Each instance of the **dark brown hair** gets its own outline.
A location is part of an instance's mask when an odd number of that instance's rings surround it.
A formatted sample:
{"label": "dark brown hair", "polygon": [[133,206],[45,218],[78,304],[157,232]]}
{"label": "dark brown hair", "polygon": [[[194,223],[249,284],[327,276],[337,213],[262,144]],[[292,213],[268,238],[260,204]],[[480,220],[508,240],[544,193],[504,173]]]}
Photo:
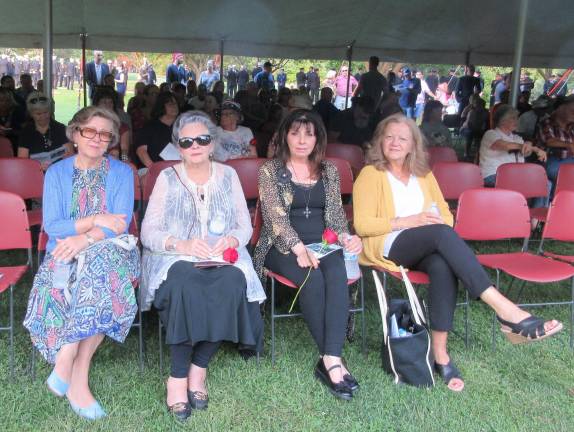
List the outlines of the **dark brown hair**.
{"label": "dark brown hair", "polygon": [[320,170],[320,165],[324,158],[327,144],[327,134],[321,118],[317,113],[309,110],[294,110],[282,121],[277,131],[276,141],[275,158],[281,160],[285,165],[291,156],[287,140],[288,133],[293,127],[297,130],[301,127],[313,128],[314,134],[316,138],[315,146],[308,158],[311,164],[311,168],[314,175],[318,174]]}

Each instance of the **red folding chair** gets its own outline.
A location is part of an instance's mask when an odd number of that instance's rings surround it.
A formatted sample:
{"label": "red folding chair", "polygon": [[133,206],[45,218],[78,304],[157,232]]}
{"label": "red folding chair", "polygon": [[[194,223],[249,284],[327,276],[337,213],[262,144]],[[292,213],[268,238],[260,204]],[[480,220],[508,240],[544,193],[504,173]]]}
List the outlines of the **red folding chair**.
{"label": "red folding chair", "polygon": [[13,158],[14,156],[12,143],[8,138],[0,136],[0,158]]}
{"label": "red folding chair", "polygon": [[574,214],[574,190],[563,190],[557,193],[549,209],[548,216],[542,234],[542,238],[540,243],[538,252],[542,255],[570,263],[574,265],[574,256],[552,253],[543,249],[545,240],[554,240],[562,242],[574,242],[574,225],[571,220]]}
{"label": "red folding chair", "polygon": [[[464,192],[459,199],[457,223],[455,229],[464,240],[487,241],[517,238],[524,239],[522,250],[510,253],[488,254],[476,255],[481,265],[496,270],[496,285],[500,290],[500,270],[514,278],[523,282],[548,283],[572,279],[571,297],[570,301],[560,301],[541,303],[518,304],[524,307],[537,307],[555,305],[568,305],[571,309],[570,344],[573,349],[574,315],[574,266],[545,257],[533,254],[527,252],[530,233],[530,215],[526,200],[523,195],[515,191],[499,189],[477,189]],[[496,318],[493,317],[493,334],[492,343],[494,349],[495,343],[495,332]]]}
{"label": "red folding chair", "polygon": [[28,254],[28,260],[24,265],[12,266],[4,266],[0,267],[0,294],[9,289],[9,325],[4,327],[0,327],[0,331],[9,331],[9,363],[11,375],[14,376],[14,305],[13,292],[16,285],[32,264],[32,243],[28,218],[24,201],[21,197],[16,194],[4,191],[0,191],[0,207],[2,210],[0,213],[0,250],[26,249]]}
{"label": "red folding chair", "polygon": [[[11,192],[17,194],[23,199],[35,199],[42,198],[43,194],[44,175],[40,163],[31,159],[15,158],[0,159],[0,190]],[[41,225],[42,221],[42,209],[28,210],[28,219],[30,226]]]}
{"label": "red folding chair", "polygon": [[483,187],[484,183],[479,166],[471,163],[463,162],[436,162],[433,166],[432,171],[438,183],[445,200],[458,200],[460,196],[464,191]]}
{"label": "red folding chair", "polygon": [[149,201],[152,192],[156,181],[161,171],[165,169],[175,165],[182,161],[176,160],[170,161],[162,161],[154,162],[149,168],[145,176],[141,179],[142,183],[142,200],[145,202]]}
{"label": "red folding chair", "polygon": [[[543,166],[537,164],[527,163],[507,163],[498,167],[496,175],[496,179],[495,188],[516,191],[520,193],[527,199],[539,197],[548,197],[548,181],[546,171]],[[548,210],[545,206],[540,208],[530,208],[530,218],[545,222]]]}
{"label": "red folding chair", "polygon": [[348,161],[355,177],[357,176],[365,164],[365,159],[363,151],[359,146],[339,143],[329,143],[326,148],[326,152],[325,156],[328,158],[339,158]]}
{"label": "red folding chair", "polygon": [[[231,159],[225,162],[225,164],[233,168],[238,175],[243,191],[246,200],[258,200],[259,196],[258,181],[259,170],[261,167],[268,159],[260,158],[239,158],[237,159]],[[251,206],[249,209],[252,223],[252,226],[255,226],[255,207]]]}
{"label": "red folding chair", "polygon": [[[352,196],[354,179],[353,174],[350,163],[346,159],[331,157],[327,157],[326,159],[335,165],[338,171],[340,179],[340,183],[341,195],[346,197]],[[352,204],[343,204],[347,220],[352,224],[353,216],[353,209]]]}
{"label": "red folding chair", "polygon": [[559,169],[557,179],[555,191],[555,195],[559,193],[561,190],[565,190],[574,191],[574,163],[567,163],[561,165]]}
{"label": "red folding chair", "polygon": [[[268,279],[271,281],[271,342],[272,364],[275,365],[275,323],[276,319],[297,317],[303,315],[300,313],[276,313],[276,304],[275,300],[276,286],[276,282],[292,289],[298,289],[296,284],[281,275],[266,269],[265,271]],[[351,307],[349,313],[361,313],[362,343],[362,351],[366,355],[366,336],[365,317],[364,294],[363,278],[362,275],[356,279],[348,279],[347,284],[349,287],[359,281],[360,307]],[[257,243],[263,221],[260,206],[257,206],[256,219],[257,237],[253,236],[250,244],[254,245]]]}
{"label": "red folding chair", "polygon": [[440,147],[430,146],[432,147],[427,147],[427,151],[429,156],[429,166],[432,168],[436,162],[457,162],[458,160],[456,153],[453,148],[447,147]]}

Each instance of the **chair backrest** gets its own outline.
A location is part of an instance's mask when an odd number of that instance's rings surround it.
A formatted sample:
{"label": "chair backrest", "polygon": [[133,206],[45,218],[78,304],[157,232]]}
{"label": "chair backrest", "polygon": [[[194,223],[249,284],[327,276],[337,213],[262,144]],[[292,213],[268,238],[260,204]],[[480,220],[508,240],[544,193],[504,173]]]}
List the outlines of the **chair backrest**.
{"label": "chair backrest", "polygon": [[433,146],[431,147],[427,147],[427,151],[429,156],[429,164],[432,169],[435,163],[440,162],[457,162],[458,160],[456,153],[453,148],[447,147],[437,147]]}
{"label": "chair backrest", "polygon": [[548,195],[548,182],[546,172],[543,166],[537,164],[527,163],[507,163],[499,166],[496,173],[496,179],[495,188],[511,190],[519,192],[526,198],[541,197]]}
{"label": "chair backrest", "polygon": [[561,164],[559,169],[557,178],[555,194],[563,190],[574,191],[574,163],[564,163],[566,164]]}
{"label": "chair backrest", "polygon": [[38,252],[44,252],[46,251],[47,245],[49,238],[48,234],[44,231],[43,226],[39,234],[38,238],[37,249]]}
{"label": "chair backrest", "polygon": [[552,239],[570,242],[574,241],[574,224],[571,222],[574,215],[574,191],[567,190],[563,190],[556,194],[550,207],[542,235],[542,239]]}
{"label": "chair backrest", "polygon": [[230,159],[224,163],[233,168],[237,173],[246,199],[255,199],[259,198],[258,180],[259,170],[262,165],[268,160],[264,158],[241,158],[237,159]]}
{"label": "chair backrest", "polygon": [[332,157],[327,157],[326,159],[335,165],[338,171],[340,178],[340,182],[341,194],[344,195],[352,194],[353,190],[353,174],[350,163],[344,159]]}
{"label": "chair backrest", "polygon": [[444,198],[448,200],[458,200],[461,194],[467,190],[481,188],[484,184],[480,169],[477,165],[464,162],[438,162],[433,166],[432,171],[438,183]]}
{"label": "chair backrest", "polygon": [[250,247],[255,248],[260,236],[263,224],[263,220],[260,201],[258,200],[256,204],[254,223],[252,235],[250,241]]}
{"label": "chair backrest", "polygon": [[170,161],[162,161],[154,162],[149,168],[143,179],[142,196],[143,201],[148,201],[150,197],[154,187],[156,181],[161,171],[176,164],[181,162],[178,160],[172,160]]}
{"label": "chair backrest", "polygon": [[517,238],[527,239],[530,235],[531,228],[529,211],[525,197],[518,192],[509,190],[484,188],[482,189],[473,189],[463,192],[458,201],[457,220],[455,227],[456,232],[463,238],[467,240],[477,240],[481,241]]}
{"label": "chair backrest", "polygon": [[359,146],[346,144],[336,143],[329,143],[326,148],[326,152],[325,156],[329,158],[330,157],[343,159],[349,162],[353,171],[354,175],[358,175],[358,174],[365,164],[365,159],[363,151]]}
{"label": "chair backrest", "polygon": [[31,235],[29,229],[29,223],[25,203],[22,197],[14,193],[4,191],[0,191],[0,219],[0,250],[17,249],[26,249],[31,250],[32,246]]}
{"label": "chair backrest", "polygon": [[8,138],[0,136],[0,158],[10,158],[14,157],[13,148],[11,141]]}
{"label": "chair backrest", "polygon": [[31,159],[17,158],[5,158],[0,160],[0,190],[11,192],[16,194],[24,199],[37,198],[41,198],[43,194],[44,173],[39,162]]}
{"label": "chair backrest", "polygon": [[141,201],[142,199],[142,191],[141,180],[138,174],[138,172],[137,167],[131,162],[127,164],[132,168],[132,169],[134,180],[134,201]]}

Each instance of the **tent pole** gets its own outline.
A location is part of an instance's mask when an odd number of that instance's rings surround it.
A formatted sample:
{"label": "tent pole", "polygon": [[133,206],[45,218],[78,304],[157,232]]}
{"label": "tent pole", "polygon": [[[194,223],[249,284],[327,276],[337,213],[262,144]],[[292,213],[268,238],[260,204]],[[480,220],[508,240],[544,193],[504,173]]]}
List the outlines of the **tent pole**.
{"label": "tent pole", "polygon": [[346,90],[345,103],[345,111],[348,107],[348,103],[350,86],[350,79],[352,71],[352,67],[351,69],[352,64],[353,48],[355,41],[353,41],[347,48],[348,73],[347,80]]}
{"label": "tent pole", "polygon": [[43,91],[48,98],[52,99],[52,78],[53,74],[52,67],[52,53],[53,49],[52,44],[52,11],[53,9],[52,0],[45,0],[45,16],[44,49],[43,54],[44,58],[43,73],[44,86]]}
{"label": "tent pole", "polygon": [[224,39],[221,39],[220,42],[220,80],[223,81],[224,69]]}
{"label": "tent pole", "polygon": [[86,61],[86,44],[87,34],[84,32],[80,34],[82,50],[82,65],[81,69],[82,73],[83,100],[83,106],[86,107],[87,105],[86,79],[85,73]]}
{"label": "tent pole", "polygon": [[518,22],[516,34],[515,47],[513,66],[513,71],[511,85],[511,105],[516,108],[518,100],[520,80],[522,60],[526,22],[527,22],[528,0],[520,0],[520,4],[518,18]]}
{"label": "tent pole", "polygon": [[469,66],[470,64],[470,59],[471,55],[470,51],[467,51],[465,54],[465,66]]}

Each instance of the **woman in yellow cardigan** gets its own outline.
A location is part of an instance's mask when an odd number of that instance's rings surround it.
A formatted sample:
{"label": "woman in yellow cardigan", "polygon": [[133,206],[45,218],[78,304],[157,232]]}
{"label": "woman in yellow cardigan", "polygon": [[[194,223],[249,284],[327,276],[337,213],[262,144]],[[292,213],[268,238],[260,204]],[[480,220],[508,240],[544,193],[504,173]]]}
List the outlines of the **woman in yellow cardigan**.
{"label": "woman in yellow cardigan", "polygon": [[465,387],[460,372],[451,360],[447,350],[447,336],[451,329],[456,301],[458,279],[462,282],[472,297],[481,299],[495,311],[504,331],[522,337],[524,342],[534,341],[553,335],[562,329],[562,324],[554,320],[546,322],[520,309],[497,290],[471,250],[452,228],[453,218],[432,173],[429,169],[422,136],[414,121],[401,114],[397,114],[387,118],[377,126],[367,158],[368,165],[362,170],[355,183],[353,192],[354,224],[357,233],[363,239],[363,251],[359,259],[362,265],[377,265],[391,271],[398,271],[398,265],[427,273],[430,279],[429,296],[429,311],[432,334],[432,344],[436,370],[451,390],[460,391]]}

